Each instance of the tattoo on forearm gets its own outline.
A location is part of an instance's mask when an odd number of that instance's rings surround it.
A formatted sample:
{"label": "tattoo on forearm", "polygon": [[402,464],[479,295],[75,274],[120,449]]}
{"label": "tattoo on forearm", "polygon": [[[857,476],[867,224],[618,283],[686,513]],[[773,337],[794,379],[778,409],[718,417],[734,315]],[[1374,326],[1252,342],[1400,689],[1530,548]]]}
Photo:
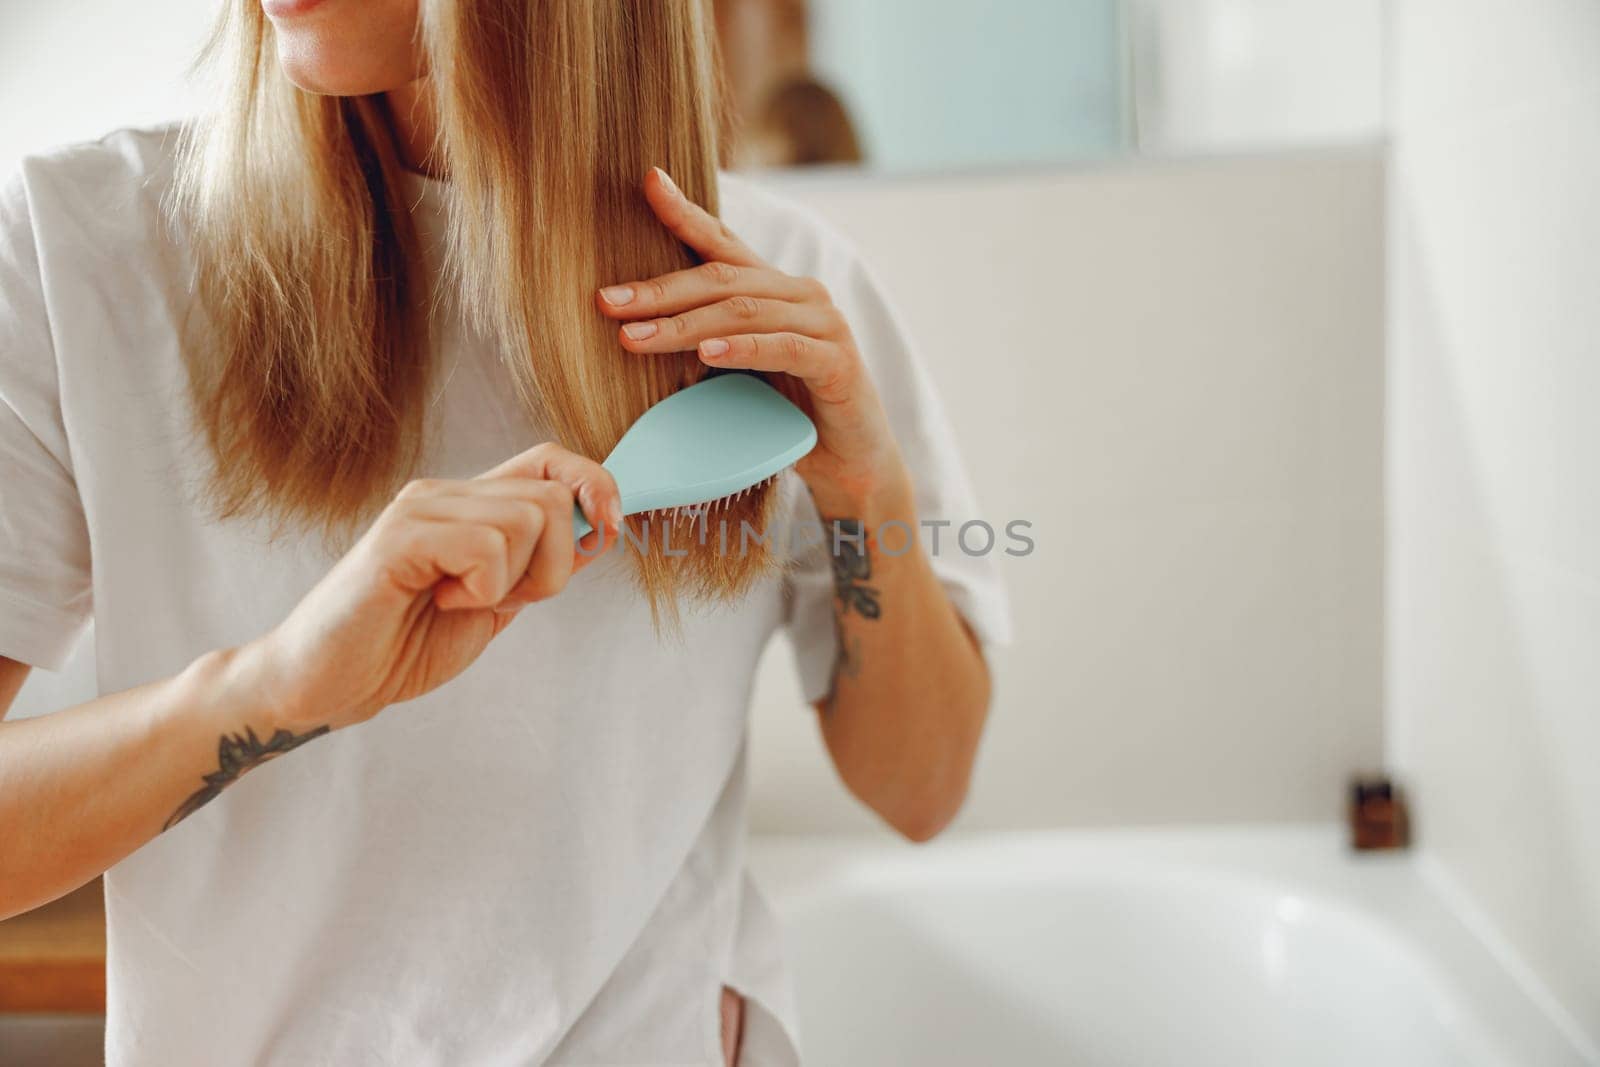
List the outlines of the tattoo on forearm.
{"label": "tattoo on forearm", "polygon": [[848,615],[853,611],[865,618],[875,620],[881,616],[880,590],[865,583],[872,577],[872,561],[864,522],[858,519],[831,519],[825,521],[831,540],[831,559],[836,595],[839,599],[841,615]]}
{"label": "tattoo on forearm", "polygon": [[[868,621],[880,619],[882,612],[881,590],[867,583],[872,577],[872,560],[864,523],[858,519],[827,519],[825,524],[830,537],[830,553],[840,622],[852,613]],[[862,664],[861,637],[847,632],[840,626],[838,651],[833,668],[830,691],[837,694],[841,679],[858,677]]]}
{"label": "tattoo on forearm", "polygon": [[265,743],[247,725],[244,734],[222,735],[218,745],[218,770],[203,776],[205,785],[190,796],[166,821],[162,830],[169,829],[216,797],[229,785],[253,768],[329,732],[330,727],[325,725],[298,735],[284,729],[277,729]]}

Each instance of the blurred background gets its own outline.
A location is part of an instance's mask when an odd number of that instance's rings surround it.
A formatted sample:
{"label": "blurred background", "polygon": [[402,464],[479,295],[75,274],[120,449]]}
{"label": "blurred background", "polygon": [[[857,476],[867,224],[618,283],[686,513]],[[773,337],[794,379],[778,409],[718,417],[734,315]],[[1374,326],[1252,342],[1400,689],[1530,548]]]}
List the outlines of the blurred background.
{"label": "blurred background", "polygon": [[[1038,551],[1005,563],[1018,639],[994,654],[999,692],[977,780],[957,834],[1121,833],[1132,828],[1309,828],[1343,841],[1353,775],[1381,776],[1403,787],[1415,831],[1400,893],[1372,906],[1389,916],[1450,914],[1464,948],[1429,965],[1474,987],[1417,1001],[1430,1020],[1515,1000],[1542,1038],[1485,1039],[1502,1052],[1360,1062],[1600,1063],[1600,453],[1600,303],[1594,296],[1600,240],[1600,1],[1571,0],[716,0],[741,168],[830,219],[858,244],[904,312],[958,431],[989,521],[1030,520]],[[213,0],[131,5],[102,0],[0,3],[0,170],[31,150],[191,113],[200,105],[182,75],[210,21]],[[883,834],[835,782],[780,644],[771,649],[756,691],[753,828],[781,857],[784,838]],[[46,712],[94,691],[91,647],[64,674],[32,679],[17,713]]]}
{"label": "blurred background", "polygon": [[[1372,139],[1385,129],[1384,0],[1004,0],[986,5],[946,0],[713,0],[733,105],[739,120],[739,162],[748,168],[843,163],[882,175],[966,171],[1193,151],[1243,151]],[[102,135],[112,125],[164,122],[196,110],[203,101],[184,77],[210,22],[217,0],[174,0],[144,9],[97,0],[62,0],[46,5],[7,0],[0,4],[0,83],[10,99],[31,101],[0,118],[0,164],[9,167],[24,150]],[[72,80],[57,77],[67,49],[82,68]]]}

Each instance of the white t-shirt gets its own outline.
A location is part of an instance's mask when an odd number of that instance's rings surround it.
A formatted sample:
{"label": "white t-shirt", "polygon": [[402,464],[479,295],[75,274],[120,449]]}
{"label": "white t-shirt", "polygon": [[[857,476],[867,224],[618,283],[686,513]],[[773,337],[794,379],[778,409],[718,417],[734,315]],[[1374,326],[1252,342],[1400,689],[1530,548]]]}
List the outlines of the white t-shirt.
{"label": "white t-shirt", "polygon": [[[737,605],[689,610],[681,640],[659,637],[617,558],[587,569],[557,598],[524,612],[465,673],[431,694],[265,764],[107,872],[109,1064],[126,1065],[717,1064],[719,988],[727,982],[750,997],[745,1063],[794,1063],[791,1020],[774,923],[744,873],[745,735],[753,668],[772,633],[787,630],[808,699],[824,696],[835,651],[831,575],[816,555],[789,577],[769,581]],[[109,693],[177,672],[206,650],[250,640],[280,621],[334,561],[315,537],[270,539],[258,522],[214,520],[198,497],[207,459],[190,423],[178,335],[188,302],[184,243],[168,231],[158,206],[169,184],[176,129],[134,130],[26,160],[0,197],[0,656],[56,668],[92,619],[100,690]],[[848,244],[807,213],[734,177],[722,178],[723,217],[757,252],[788,272],[822,278],[850,320],[914,475],[921,515],[959,520],[978,517],[947,423],[902,329]],[[425,475],[470,477],[548,436],[521,413],[500,358],[447,307],[440,312]],[[933,564],[957,606],[984,642],[1004,639],[1005,603],[990,561],[947,550]],[[438,234],[439,188],[419,179],[412,185],[424,234]],[[810,500],[791,474],[786,492],[797,517]]]}

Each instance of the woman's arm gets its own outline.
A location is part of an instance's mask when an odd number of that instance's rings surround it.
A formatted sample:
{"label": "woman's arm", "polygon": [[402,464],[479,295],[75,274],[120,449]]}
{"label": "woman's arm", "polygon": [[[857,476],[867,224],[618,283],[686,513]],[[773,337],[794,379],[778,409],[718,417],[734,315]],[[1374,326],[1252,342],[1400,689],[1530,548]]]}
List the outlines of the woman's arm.
{"label": "woman's arm", "polygon": [[663,224],[705,260],[700,266],[655,278],[607,286],[596,295],[599,310],[620,322],[621,344],[639,354],[696,350],[707,365],[791,374],[805,384],[819,443],[796,467],[823,517],[835,569],[840,650],[832,696],[818,707],[828,749],[846,785],[901,833],[919,842],[933,836],[953,818],[964,798],[986,712],[990,687],[983,656],[935,577],[926,554],[917,545],[832,544],[834,527],[882,533],[884,523],[909,533],[918,529],[909,474],[846,320],[821,282],[774,270],[717,219],[686,198],[659,168],[645,178],[644,195]]}
{"label": "woman's arm", "polygon": [[828,752],[848,788],[903,835],[918,843],[932,838],[952,820],[963,802],[990,701],[988,669],[977,644],[935,576],[929,558],[913,533],[919,528],[907,475],[891,486],[856,498],[817,499],[834,574],[839,648],[830,695],[816,705]]}
{"label": "woman's arm", "polygon": [[[0,897],[0,920],[46,903],[95,877],[159,833],[206,783],[204,776],[219,773],[219,744],[231,737],[256,737],[283,751],[327,730],[311,729],[298,734],[278,735],[274,709],[262,703],[263,687],[252,683],[251,652],[220,651],[202,657],[178,675],[38,718],[0,723]],[[0,660],[0,691],[7,691],[6,709],[29,669],[25,664]]]}
{"label": "woman's arm", "polygon": [[[0,724],[0,919],[35,907],[80,886],[211,800],[243,773],[334,729],[361,723],[385,707],[426,693],[461,673],[526,605],[557,594],[573,573],[616,542],[622,512],[614,481],[597,463],[544,444],[473,480],[413,482],[389,505],[357,543],[274,630],[243,647],[206,653],[177,675],[43,717]],[[0,662],[0,709],[8,708],[29,668],[7,659]],[[578,554],[573,543],[572,511],[575,498],[598,528]]]}

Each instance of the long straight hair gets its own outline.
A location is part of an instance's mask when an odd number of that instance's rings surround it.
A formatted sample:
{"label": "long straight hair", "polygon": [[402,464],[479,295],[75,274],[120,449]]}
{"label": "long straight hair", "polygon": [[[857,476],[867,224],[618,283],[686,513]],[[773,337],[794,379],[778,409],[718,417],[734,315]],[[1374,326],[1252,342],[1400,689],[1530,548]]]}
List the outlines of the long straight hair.
{"label": "long straight hair", "polygon": [[[278,64],[272,26],[256,0],[228,0],[208,52],[225,76],[220,107],[186,131],[173,206],[193,248],[201,325],[186,345],[194,412],[213,461],[210,495],[222,518],[254,513],[339,534],[374,514],[418,465],[432,358],[428,342],[434,282],[419,270],[418,239],[403,196],[404,173],[385,96],[325,97],[295,88]],[[456,286],[465,315],[502,352],[525,411],[579,453],[602,458],[644,409],[705,374],[695,354],[629,355],[592,302],[597,287],[691,266],[696,258],[653,217],[639,188],[648,167],[662,165],[689,198],[716,213],[722,95],[707,0],[423,0],[419,28],[439,130],[433,156],[447,167],[448,240],[442,284]],[[675,606],[677,594],[736,596],[773,564],[765,543],[729,552],[678,531],[667,559],[659,525],[627,540],[652,607]],[[720,512],[732,531],[763,524],[775,496],[769,485]]]}

